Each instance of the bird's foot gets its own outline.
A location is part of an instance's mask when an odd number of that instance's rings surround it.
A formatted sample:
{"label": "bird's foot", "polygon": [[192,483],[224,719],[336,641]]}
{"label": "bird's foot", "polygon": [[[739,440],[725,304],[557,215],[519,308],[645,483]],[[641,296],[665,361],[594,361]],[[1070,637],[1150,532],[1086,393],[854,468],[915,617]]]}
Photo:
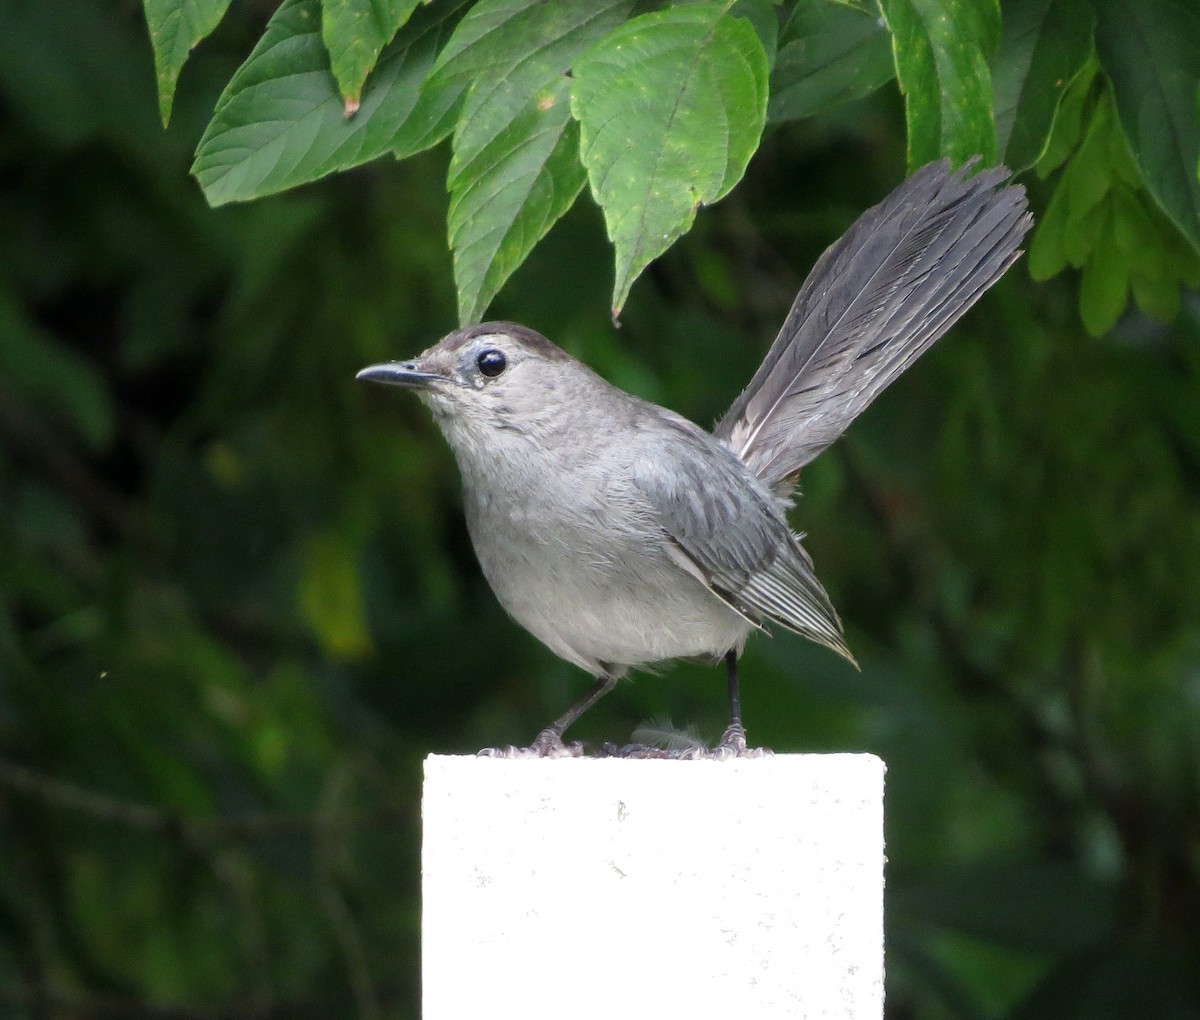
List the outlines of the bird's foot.
{"label": "bird's foot", "polygon": [[740,722],[734,722],[727,728],[718,744],[710,750],[706,750],[705,757],[715,760],[722,760],[773,757],[775,752],[767,748],[753,748],[747,746],[745,730]]}
{"label": "bird's foot", "polygon": [[508,746],[496,748],[485,748],[476,753],[478,757],[509,759],[548,758],[576,758],[585,756],[584,745],[580,742],[564,743],[560,734],[553,727],[540,732],[532,744],[527,747]]}
{"label": "bird's foot", "polygon": [[630,759],[677,760],[683,761],[696,760],[724,760],[772,757],[774,752],[766,748],[747,748],[744,728],[740,725],[731,725],[725,732],[720,742],[714,747],[661,748],[639,743],[621,746],[610,743],[601,744],[596,756]]}

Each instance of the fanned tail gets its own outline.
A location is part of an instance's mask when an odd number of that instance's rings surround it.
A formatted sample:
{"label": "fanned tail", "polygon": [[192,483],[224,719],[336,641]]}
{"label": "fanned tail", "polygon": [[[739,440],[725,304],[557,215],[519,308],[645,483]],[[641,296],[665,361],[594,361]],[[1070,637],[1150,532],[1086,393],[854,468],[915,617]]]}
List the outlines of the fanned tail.
{"label": "fanned tail", "polygon": [[872,400],[951,327],[1020,255],[1019,245],[1032,224],[1023,187],[1005,185],[1010,173],[1003,166],[965,177],[972,164],[956,174],[945,160],[921,168],[881,203],[866,211],[819,259],[806,280],[763,364],[714,430],[766,483],[780,491],[790,490],[800,469],[832,443]]}

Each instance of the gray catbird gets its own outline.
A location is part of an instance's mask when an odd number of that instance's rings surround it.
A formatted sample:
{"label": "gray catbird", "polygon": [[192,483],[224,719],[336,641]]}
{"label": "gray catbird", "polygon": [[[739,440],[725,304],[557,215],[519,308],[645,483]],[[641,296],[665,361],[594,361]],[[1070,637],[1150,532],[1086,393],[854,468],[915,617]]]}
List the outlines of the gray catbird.
{"label": "gray catbird", "polygon": [[357,378],[412,388],[432,412],[456,457],[462,476],[467,525],[483,572],[506,611],[554,652],[597,678],[590,691],[521,753],[537,755],[580,752],[563,746],[562,733],[631,668],[683,656],[727,662],[731,721],[715,753],[724,756],[747,753],[738,700],[736,659],[750,631],[773,621],[850,658],[838,616],[785,516],[799,471],[839,436],[865,407],[948,329],[1013,262],[1031,221],[1022,187],[1004,185],[1009,173],[1001,167],[967,177],[943,163],[927,165],[866,213],[822,255],[802,287],[772,347],[747,387],[710,434],[679,415],[616,388],[532,329],[506,322],[483,323],[453,332],[413,360],[369,366]]}

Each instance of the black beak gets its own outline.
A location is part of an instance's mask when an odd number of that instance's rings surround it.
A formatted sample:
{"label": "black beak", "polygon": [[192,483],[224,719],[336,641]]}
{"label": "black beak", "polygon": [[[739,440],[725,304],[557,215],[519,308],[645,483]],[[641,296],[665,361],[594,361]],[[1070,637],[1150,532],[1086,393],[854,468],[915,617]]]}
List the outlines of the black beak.
{"label": "black beak", "polygon": [[363,369],[356,374],[356,379],[390,385],[396,385],[414,388],[427,388],[431,383],[445,379],[441,374],[423,371],[415,361],[391,362],[374,365]]}

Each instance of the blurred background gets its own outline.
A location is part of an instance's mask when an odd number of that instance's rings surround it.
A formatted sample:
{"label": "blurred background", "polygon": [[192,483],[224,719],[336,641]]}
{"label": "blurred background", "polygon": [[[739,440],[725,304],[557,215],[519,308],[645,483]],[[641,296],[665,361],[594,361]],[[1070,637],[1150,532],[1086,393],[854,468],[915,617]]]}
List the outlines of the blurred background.
{"label": "blurred background", "polygon": [[[416,1017],[419,997],[419,798],[423,756],[526,741],[581,693],[587,680],[507,619],[479,574],[464,527],[453,460],[425,411],[406,394],[354,383],[358,367],[420,351],[456,325],[445,225],[445,147],[399,165],[386,161],[253,205],[209,210],[187,167],[223,83],[257,39],[271,4],[238,4],[184,71],[171,129],[158,124],[152,60],[139,3],[96,0],[68,5],[16,2],[0,7],[0,1017]],[[888,763],[888,1018],[1200,1017],[1200,305],[1192,294],[1170,327],[1130,313],[1106,337],[1090,338],[1079,323],[1076,276],[1033,285],[1023,262],[805,474],[794,518],[843,617],[862,673],[788,633],[752,638],[742,664],[744,712],[752,740],[782,751],[874,751]],[[490,309],[539,329],[619,385],[710,426],[752,374],[816,255],[904,176],[903,114],[894,83],[868,102],[775,132],[754,159],[744,182],[637,284],[618,331],[607,317],[612,265],[600,215],[585,193]],[[573,731],[580,739],[625,741],[639,723],[667,719],[716,740],[726,719],[721,670],[682,665],[623,684]],[[1035,214],[1046,208],[1047,187],[1027,174]]]}

